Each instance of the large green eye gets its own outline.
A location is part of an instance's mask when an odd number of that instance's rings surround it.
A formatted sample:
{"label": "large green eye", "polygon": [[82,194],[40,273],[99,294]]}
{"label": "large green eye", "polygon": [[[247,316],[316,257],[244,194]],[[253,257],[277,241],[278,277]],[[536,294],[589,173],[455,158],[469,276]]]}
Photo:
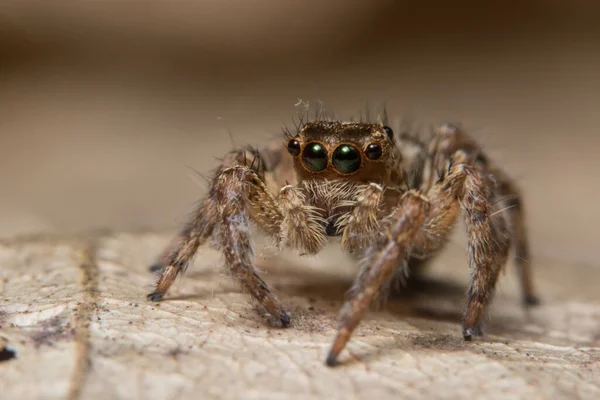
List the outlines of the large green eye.
{"label": "large green eye", "polygon": [[302,157],[304,164],[310,169],[317,172],[323,171],[327,168],[328,160],[327,150],[322,144],[318,143],[309,143],[305,148],[303,152]]}
{"label": "large green eye", "polygon": [[360,151],[356,147],[345,144],[341,144],[334,152],[332,161],[335,169],[342,173],[347,174],[353,173],[359,169],[361,165],[361,158]]}

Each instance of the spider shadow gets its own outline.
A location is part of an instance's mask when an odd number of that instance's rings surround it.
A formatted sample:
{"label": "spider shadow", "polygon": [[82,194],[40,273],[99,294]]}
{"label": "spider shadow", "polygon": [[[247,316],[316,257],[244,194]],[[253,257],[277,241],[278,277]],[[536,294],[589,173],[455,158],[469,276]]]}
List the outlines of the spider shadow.
{"label": "spider shadow", "polygon": [[[399,317],[416,318],[455,323],[460,321],[465,300],[466,287],[463,283],[430,276],[419,274],[410,278],[402,285],[393,285],[387,293],[377,302],[373,305],[372,310],[391,313]],[[336,314],[341,307],[346,296],[353,283],[353,279],[346,279],[329,275],[325,276],[318,274],[309,275],[297,273],[296,279],[288,273],[286,283],[276,286],[281,294],[291,298],[295,297],[306,298],[312,303],[316,303]],[[454,304],[456,309],[448,310],[447,306],[442,308],[435,306],[440,303]]]}
{"label": "spider shadow", "polygon": [[[468,283],[436,276],[428,272],[427,268],[423,268],[406,280],[405,284],[393,286],[387,295],[373,305],[370,310],[391,314],[398,318],[407,320],[412,325],[425,332],[438,330],[441,324],[446,324],[448,329],[456,332],[456,336],[462,344],[461,328],[467,297]],[[312,304],[321,308],[335,319],[353,282],[352,278],[326,275],[314,272],[285,272],[286,282],[277,286],[278,292],[289,302],[297,302],[297,298],[305,298]],[[514,312],[504,312],[509,310],[490,310],[491,319],[487,317],[483,324],[483,336],[489,341],[488,333],[495,335],[509,335],[513,337],[528,337],[532,335],[523,329],[524,325],[533,320],[530,310],[522,307],[517,297],[505,300],[504,305],[514,311],[518,309],[523,311],[522,316]],[[285,274],[279,271],[272,275]]]}
{"label": "spider shadow", "polygon": [[[458,281],[436,276],[430,273],[428,266],[421,265],[403,285],[393,285],[385,297],[371,307],[371,310],[392,314],[398,318],[409,320],[412,325],[424,331],[435,329],[441,323],[455,325],[459,335],[466,301],[467,282]],[[326,269],[306,269],[304,264],[275,257],[260,264],[261,274],[275,290],[277,294],[288,307],[300,309],[305,308],[302,304],[303,300],[320,309],[333,320],[337,315],[355,278],[355,273],[351,271],[340,273]],[[201,268],[186,272],[185,278],[193,281],[214,283],[221,281],[214,289],[203,288],[194,292],[167,297],[164,301],[185,301],[205,299],[216,294],[227,294],[240,291],[223,273],[211,268]],[[484,325],[485,332],[491,331],[495,334],[523,334],[523,320],[495,314],[493,321]]]}
{"label": "spider shadow", "polygon": [[[411,317],[453,322],[459,321],[461,317],[459,308],[464,303],[466,287],[458,282],[432,277],[419,273],[407,280],[404,285],[393,285],[385,297],[372,308],[378,311],[390,312],[401,317]],[[352,287],[354,275],[341,275],[300,268],[291,264],[292,268],[276,268],[269,264],[264,265],[263,276],[274,288],[280,298],[289,304],[294,303],[300,298],[316,304],[334,317],[341,307],[348,291]],[[232,293],[235,287],[223,274],[211,269],[203,268],[199,270],[186,272],[185,278],[199,283],[204,281],[215,282],[224,279],[208,294],[205,288],[196,292],[169,296],[162,301],[181,301],[200,300],[212,295]],[[440,301],[451,302],[459,306],[455,313],[441,311],[437,308],[425,307],[423,303],[439,302]]]}

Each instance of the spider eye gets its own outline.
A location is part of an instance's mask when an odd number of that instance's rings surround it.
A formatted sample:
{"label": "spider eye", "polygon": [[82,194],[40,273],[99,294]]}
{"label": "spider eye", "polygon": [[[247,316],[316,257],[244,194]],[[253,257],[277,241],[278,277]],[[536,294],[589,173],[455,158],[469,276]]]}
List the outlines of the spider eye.
{"label": "spider eye", "polygon": [[382,149],[380,145],[375,143],[373,143],[368,145],[366,149],[365,154],[368,158],[372,160],[376,160],[380,158],[382,155]]}
{"label": "spider eye", "polygon": [[299,141],[295,139],[293,139],[288,142],[288,151],[291,155],[296,156],[298,156],[300,154],[301,148]]}
{"label": "spider eye", "polygon": [[393,131],[390,127],[386,126],[384,126],[383,129],[384,131],[387,135],[390,140],[392,140],[394,135]]}
{"label": "spider eye", "polygon": [[352,145],[342,144],[334,151],[332,159],[333,165],[335,169],[342,173],[347,174],[353,173],[359,169],[361,165],[361,158],[360,151]]}
{"label": "spider eye", "polygon": [[302,157],[304,164],[310,169],[317,172],[323,171],[327,168],[328,160],[327,156],[327,151],[323,145],[319,143],[309,143],[305,148],[303,152]]}

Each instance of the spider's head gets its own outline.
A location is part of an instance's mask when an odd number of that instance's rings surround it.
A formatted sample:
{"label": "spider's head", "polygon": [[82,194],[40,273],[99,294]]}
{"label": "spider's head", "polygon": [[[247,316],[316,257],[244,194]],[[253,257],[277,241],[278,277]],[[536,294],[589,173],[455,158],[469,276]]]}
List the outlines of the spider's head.
{"label": "spider's head", "polygon": [[398,155],[395,147],[392,128],[379,124],[346,122],[315,121],[304,125],[294,137],[290,138],[287,144],[288,153],[294,158],[295,170],[300,180],[307,179],[347,179],[372,182],[385,181],[389,175],[394,160]]}

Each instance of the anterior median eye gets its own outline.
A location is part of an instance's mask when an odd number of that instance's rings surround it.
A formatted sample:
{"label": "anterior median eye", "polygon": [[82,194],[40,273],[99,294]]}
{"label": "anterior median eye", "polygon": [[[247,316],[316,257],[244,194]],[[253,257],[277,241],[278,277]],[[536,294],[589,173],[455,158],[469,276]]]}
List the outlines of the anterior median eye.
{"label": "anterior median eye", "polygon": [[347,144],[343,144],[336,148],[333,154],[333,158],[332,162],[335,169],[342,173],[347,174],[353,173],[359,169],[361,165],[361,158],[360,151],[355,147]]}
{"label": "anterior median eye", "polygon": [[326,148],[320,143],[309,143],[305,148],[303,152],[302,157],[303,161],[307,168],[317,172],[324,171],[327,167],[328,161],[327,152]]}

